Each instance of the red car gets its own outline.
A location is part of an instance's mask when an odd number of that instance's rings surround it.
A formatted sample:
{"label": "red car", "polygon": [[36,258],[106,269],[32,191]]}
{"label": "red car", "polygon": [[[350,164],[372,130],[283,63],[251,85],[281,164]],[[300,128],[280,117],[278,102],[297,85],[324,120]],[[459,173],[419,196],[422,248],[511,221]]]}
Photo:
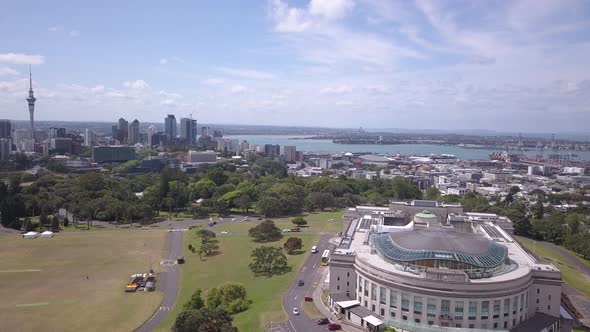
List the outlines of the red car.
{"label": "red car", "polygon": [[333,323],[328,325],[328,330],[331,331],[341,330],[341,325],[339,324]]}

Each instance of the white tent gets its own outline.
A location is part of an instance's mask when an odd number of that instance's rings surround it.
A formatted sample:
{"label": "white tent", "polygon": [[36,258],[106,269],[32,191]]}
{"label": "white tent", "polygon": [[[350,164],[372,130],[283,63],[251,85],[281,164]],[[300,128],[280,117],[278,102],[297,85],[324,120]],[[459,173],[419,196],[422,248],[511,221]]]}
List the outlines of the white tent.
{"label": "white tent", "polygon": [[23,238],[29,239],[33,239],[37,237],[38,235],[38,233],[33,231],[29,231],[31,232],[28,232],[24,234],[23,233]]}
{"label": "white tent", "polygon": [[50,238],[54,236],[54,233],[50,231],[45,231],[41,233],[41,238]]}

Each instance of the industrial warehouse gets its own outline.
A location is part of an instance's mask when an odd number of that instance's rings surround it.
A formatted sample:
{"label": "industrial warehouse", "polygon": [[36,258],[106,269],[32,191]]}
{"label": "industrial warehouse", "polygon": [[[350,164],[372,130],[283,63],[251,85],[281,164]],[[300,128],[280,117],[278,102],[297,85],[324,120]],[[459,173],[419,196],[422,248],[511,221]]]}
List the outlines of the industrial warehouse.
{"label": "industrial warehouse", "polygon": [[499,330],[508,331],[559,331],[561,324],[568,324],[567,320],[560,320],[560,305],[562,281],[561,272],[553,265],[539,263],[513,239],[511,220],[493,214],[465,213],[460,205],[450,205],[432,201],[414,201],[410,202],[391,202],[387,208],[365,207],[348,208],[345,213],[342,240],[330,257],[329,300],[331,309],[350,323],[376,331],[390,325],[400,330],[422,331]]}

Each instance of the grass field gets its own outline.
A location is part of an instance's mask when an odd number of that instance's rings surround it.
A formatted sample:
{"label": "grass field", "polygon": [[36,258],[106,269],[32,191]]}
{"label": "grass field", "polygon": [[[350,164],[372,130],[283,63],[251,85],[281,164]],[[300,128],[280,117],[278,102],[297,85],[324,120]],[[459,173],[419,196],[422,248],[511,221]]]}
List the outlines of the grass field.
{"label": "grass field", "polygon": [[[342,218],[343,210],[332,212],[321,212],[303,215],[303,216],[308,222],[307,226],[302,230],[333,232],[341,232],[343,227],[342,222]],[[257,225],[260,221],[256,220],[252,221],[240,221],[240,218],[236,218],[237,221],[217,226],[216,229],[221,231],[236,232],[246,232],[251,228]],[[282,230],[285,229],[290,229],[296,226],[291,223],[292,218],[272,218],[276,226]]]}
{"label": "grass field", "polygon": [[538,245],[533,245],[533,240],[525,239],[519,236],[518,241],[530,251],[535,253],[539,257],[544,260],[552,263],[561,270],[564,281],[581,292],[590,297],[590,278],[580,271],[574,266],[570,264],[562,255],[550,249],[537,244]]}
{"label": "grass field", "polygon": [[166,232],[117,232],[59,233],[53,238],[27,240],[17,236],[3,236],[0,240],[0,251],[2,255],[0,272],[0,330],[5,331],[131,331],[145,321],[161,303],[162,293],[158,292],[124,293],[124,287],[132,273],[147,272],[149,268],[149,259],[151,255],[154,268],[157,272],[164,247]]}
{"label": "grass field", "polygon": [[[264,325],[273,322],[285,321],[287,317],[282,307],[282,296],[289,286],[308,254],[308,249],[318,241],[320,235],[297,235],[303,239],[305,253],[288,257],[289,265],[293,267],[292,271],[283,275],[270,277],[254,277],[248,266],[251,260],[249,256],[253,248],[262,245],[253,242],[251,238],[247,236],[234,235],[220,236],[220,254],[206,258],[206,261],[200,261],[197,255],[187,250],[188,244],[198,245],[198,239],[194,231],[185,232],[184,243],[184,255],[186,262],[182,267],[180,294],[175,308],[161,325],[157,331],[169,331],[175,319],[182,307],[189,299],[195,289],[199,288],[206,290],[228,282],[242,283],[247,289],[249,299],[253,301],[252,306],[246,311],[235,316],[234,323],[240,331],[264,331]],[[287,237],[279,241],[263,245],[282,246]]]}

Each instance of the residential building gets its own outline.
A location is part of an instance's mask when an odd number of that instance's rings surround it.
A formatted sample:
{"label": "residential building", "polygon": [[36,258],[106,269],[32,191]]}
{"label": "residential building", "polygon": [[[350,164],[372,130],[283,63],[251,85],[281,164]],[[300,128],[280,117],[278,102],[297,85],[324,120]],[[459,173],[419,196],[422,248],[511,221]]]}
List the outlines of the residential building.
{"label": "residential building", "polygon": [[297,157],[296,152],[296,147],[294,146],[281,146],[280,149],[280,153],[281,159],[288,163],[295,162]]}
{"label": "residential building", "polygon": [[128,136],[128,144],[130,145],[134,145],[138,143],[139,143],[139,130],[140,126],[139,122],[136,118],[130,125],[129,123]]}
{"label": "residential building", "polygon": [[86,128],[85,131],[84,141],[84,145],[90,147],[95,146],[97,143],[96,134],[92,131],[90,129]]}
{"label": "residential building", "polygon": [[129,125],[128,121],[121,117],[118,121],[117,140],[122,144],[126,144],[128,141],[128,130]]}

